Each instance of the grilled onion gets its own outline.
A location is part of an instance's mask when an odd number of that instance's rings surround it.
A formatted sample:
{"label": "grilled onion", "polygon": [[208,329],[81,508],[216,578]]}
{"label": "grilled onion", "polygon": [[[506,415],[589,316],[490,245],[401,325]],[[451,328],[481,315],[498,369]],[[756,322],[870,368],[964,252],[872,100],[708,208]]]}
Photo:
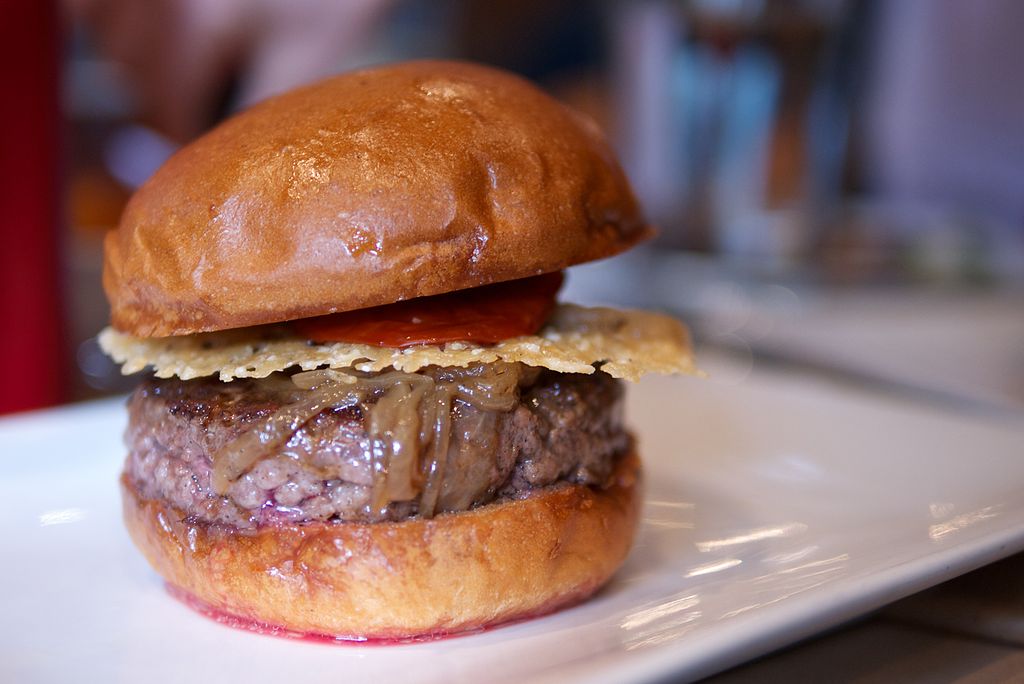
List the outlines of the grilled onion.
{"label": "grilled onion", "polygon": [[[418,500],[420,516],[428,517],[455,504],[461,506],[478,494],[473,491],[457,492],[445,486],[445,471],[452,448],[461,462],[468,461],[463,454],[492,448],[475,438],[485,423],[494,421],[496,414],[511,410],[517,404],[519,388],[525,378],[533,379],[538,371],[517,363],[474,364],[466,368],[432,368],[420,373],[388,372],[368,374],[347,370],[322,369],[297,373],[290,377],[298,398],[218,450],[213,456],[213,487],[221,495],[258,461],[279,451],[296,431],[322,411],[358,405],[371,441],[373,484],[369,507],[377,514],[393,502]],[[473,425],[461,425],[462,432],[453,443],[453,402],[462,401],[484,412]]]}

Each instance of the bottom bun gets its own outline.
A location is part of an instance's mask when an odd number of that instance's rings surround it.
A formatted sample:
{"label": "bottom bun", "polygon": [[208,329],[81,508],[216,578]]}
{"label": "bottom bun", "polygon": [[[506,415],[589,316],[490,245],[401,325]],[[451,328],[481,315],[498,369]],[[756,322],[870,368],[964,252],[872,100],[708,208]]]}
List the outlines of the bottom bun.
{"label": "bottom bun", "polygon": [[157,572],[176,588],[193,596],[212,611],[269,628],[346,639],[403,639],[445,635],[545,613],[586,598],[606,582],[625,559],[633,540],[640,507],[639,458],[633,453],[621,458],[608,487],[599,490],[578,484],[541,489],[525,499],[493,503],[470,511],[399,522],[367,523],[315,523],[267,526],[254,532],[241,532],[187,520],[182,513],[162,502],[142,499],[125,477],[122,482],[125,521],[132,538]]}

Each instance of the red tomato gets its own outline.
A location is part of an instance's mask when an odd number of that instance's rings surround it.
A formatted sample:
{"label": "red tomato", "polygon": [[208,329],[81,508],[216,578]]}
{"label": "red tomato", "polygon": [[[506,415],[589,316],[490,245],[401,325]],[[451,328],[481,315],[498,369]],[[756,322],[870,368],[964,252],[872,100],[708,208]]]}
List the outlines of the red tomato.
{"label": "red tomato", "polygon": [[420,344],[436,344],[458,341],[469,341],[481,344],[493,344],[508,338],[535,333],[544,323],[553,309],[557,292],[563,281],[562,272],[556,272],[524,279],[510,281],[444,294],[414,299],[383,306],[293,321],[292,325],[300,335],[317,342],[339,341],[400,348]]}

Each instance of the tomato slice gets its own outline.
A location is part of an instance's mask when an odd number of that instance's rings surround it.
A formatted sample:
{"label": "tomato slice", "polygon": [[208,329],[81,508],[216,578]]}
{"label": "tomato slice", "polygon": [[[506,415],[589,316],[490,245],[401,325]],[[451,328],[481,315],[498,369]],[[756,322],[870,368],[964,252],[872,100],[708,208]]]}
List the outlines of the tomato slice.
{"label": "tomato slice", "polygon": [[563,281],[562,272],[556,272],[528,278],[504,282],[445,294],[419,298],[377,307],[293,321],[292,326],[301,335],[315,342],[347,342],[399,348],[422,344],[437,344],[459,341],[468,341],[481,344],[493,344],[512,337],[533,334],[543,325],[554,307],[556,294]]}

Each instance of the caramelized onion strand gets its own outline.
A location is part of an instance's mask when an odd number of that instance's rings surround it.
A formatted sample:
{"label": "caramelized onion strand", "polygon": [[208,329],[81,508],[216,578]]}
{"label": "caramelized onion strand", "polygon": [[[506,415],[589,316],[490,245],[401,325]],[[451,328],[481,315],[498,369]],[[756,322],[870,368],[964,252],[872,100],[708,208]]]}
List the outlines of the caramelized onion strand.
{"label": "caramelized onion strand", "polygon": [[293,374],[290,381],[299,391],[310,394],[291,402],[213,453],[213,491],[222,495],[257,462],[279,450],[304,424],[324,410],[359,405],[370,442],[372,480],[369,513],[383,516],[391,503],[418,500],[418,512],[423,517],[434,516],[441,504],[449,452],[452,448],[473,448],[472,439],[462,435],[457,446],[452,443],[454,400],[470,404],[485,413],[478,419],[495,420],[497,414],[511,410],[517,405],[521,380],[534,377],[533,370],[517,363],[496,363],[434,369],[430,374],[392,371],[371,375],[348,370],[321,369]]}
{"label": "caramelized onion strand", "polygon": [[450,442],[451,426],[451,408],[452,394],[450,388],[446,386],[436,393],[434,399],[435,408],[430,460],[426,464],[426,484],[420,499],[420,514],[424,517],[431,517],[435,514],[444,474]]}

